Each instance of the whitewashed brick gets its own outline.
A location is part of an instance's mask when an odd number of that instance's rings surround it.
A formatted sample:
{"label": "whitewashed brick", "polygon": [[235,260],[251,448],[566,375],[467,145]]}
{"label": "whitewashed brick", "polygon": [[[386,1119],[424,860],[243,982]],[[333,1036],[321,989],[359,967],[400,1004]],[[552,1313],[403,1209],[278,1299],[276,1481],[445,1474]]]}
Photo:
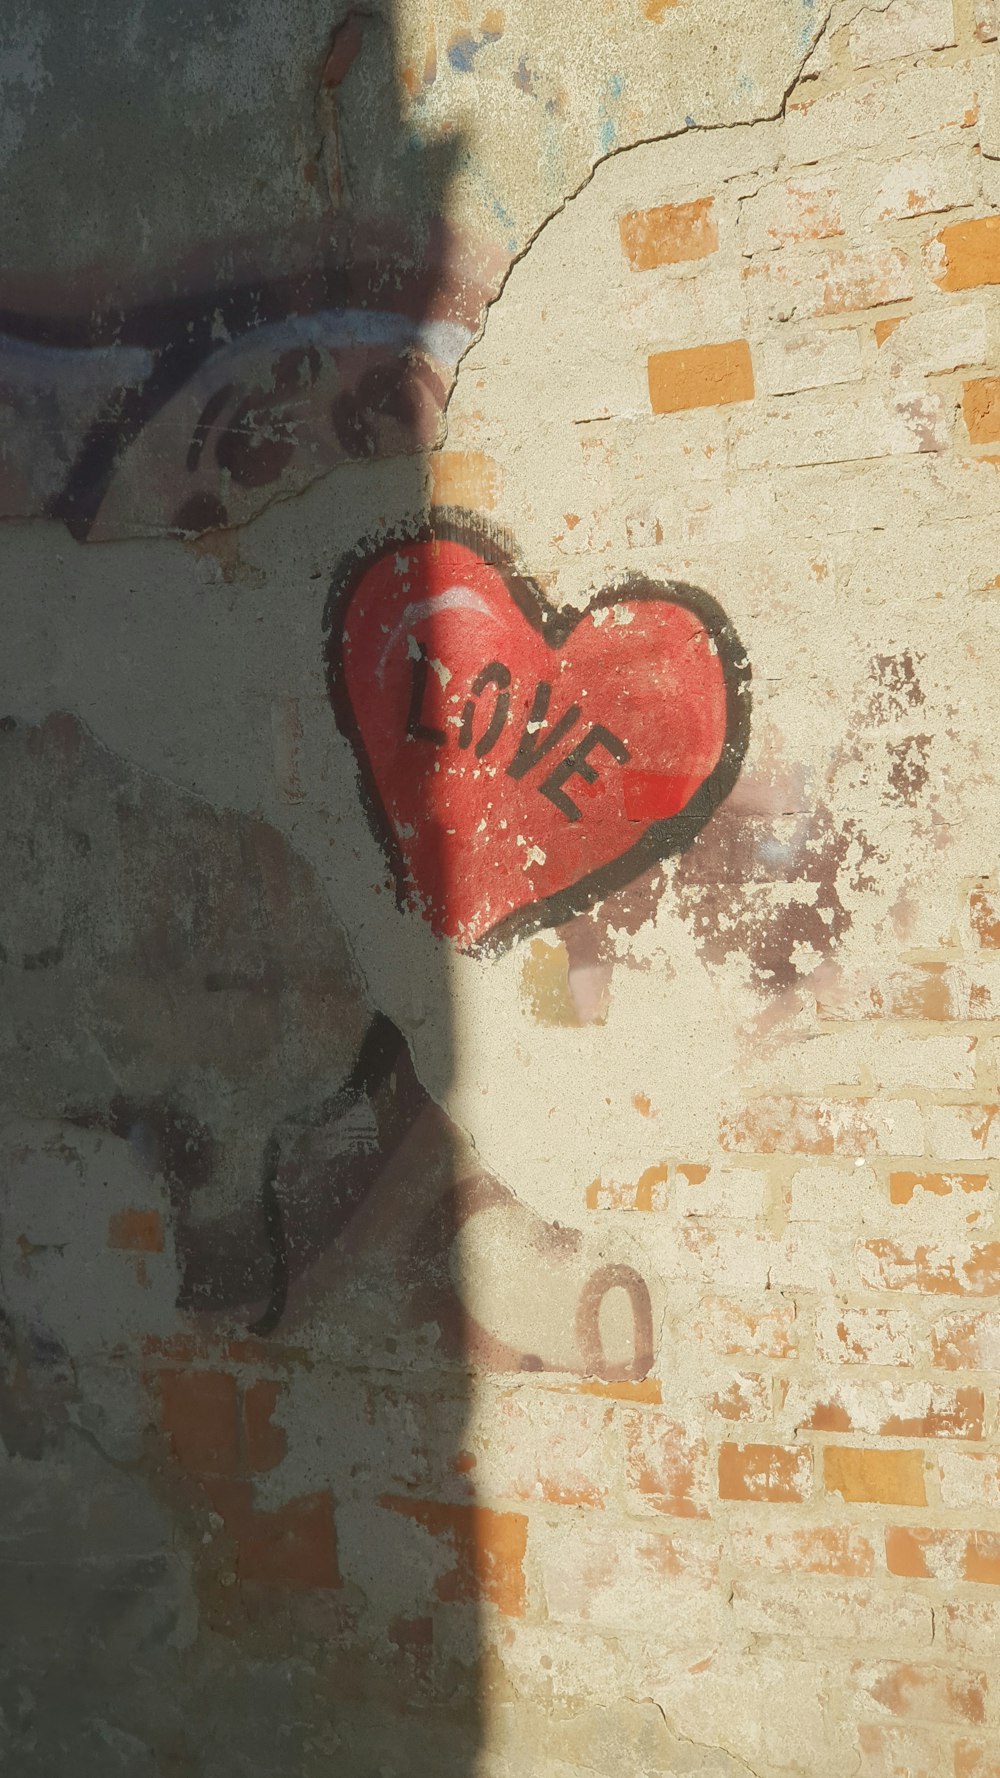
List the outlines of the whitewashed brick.
{"label": "whitewashed brick", "polygon": [[805,329],[792,333],[782,330],[775,336],[766,339],[755,356],[761,389],[768,394],[777,395],[859,380],[862,373],[860,342],[856,331],[848,327],[832,330]]}
{"label": "whitewashed brick", "polygon": [[805,175],[765,187],[741,204],[739,231],[742,251],[748,255],[793,243],[839,235],[843,232],[843,217],[839,190],[827,175]]}
{"label": "whitewashed brick", "polygon": [[529,1553],[539,1574],[549,1617],[557,1623],[589,1623],[600,1629],[630,1629],[645,1620],[656,1624],[658,1633],[692,1642],[717,1627],[722,1601],[714,1591],[718,1563],[713,1548],[640,1527],[578,1524],[551,1526],[533,1525],[529,1535]]}
{"label": "whitewashed brick", "polygon": [[972,64],[966,62],[903,70],[890,83],[883,78],[843,91],[837,91],[800,104],[790,104],[786,118],[786,149],[792,164],[814,163],[834,155],[881,147],[896,151],[900,142],[931,135],[957,136],[976,124],[977,106]]}
{"label": "whitewashed brick", "polygon": [[975,0],[974,14],[975,34],[980,41],[986,42],[995,41],[998,34],[998,12],[996,0]]}
{"label": "whitewashed brick", "polygon": [[1000,1511],[1000,1456],[996,1453],[967,1452],[942,1444],[938,1453],[939,1481],[942,1503],[945,1507],[972,1513]]}
{"label": "whitewashed brick", "polygon": [[830,1301],[817,1304],[815,1328],[816,1355],[824,1363],[846,1363],[883,1364],[895,1367],[910,1367],[915,1361],[913,1320],[908,1309],[899,1305],[873,1306],[856,1308]]}
{"label": "whitewashed brick", "polygon": [[763,416],[753,415],[739,426],[735,436],[735,458],[738,468],[845,463],[883,456],[946,450],[950,438],[951,415],[949,406],[939,394],[921,391],[884,399],[867,393],[846,399],[826,398],[768,408]]}
{"label": "whitewashed brick", "polygon": [[748,1580],[736,1579],[733,1588],[733,1609],[736,1622],[752,1634],[789,1636],[804,1640],[819,1639],[877,1642],[887,1638],[913,1646],[929,1646],[933,1639],[934,1629],[930,1603],[911,1594],[883,1595],[868,1585],[840,1585],[828,1591],[809,1581],[773,1581],[758,1577]]}
{"label": "whitewashed brick", "polygon": [[951,370],[989,364],[990,357],[988,318],[984,306],[979,303],[954,303],[904,317],[879,349],[878,368],[896,375],[900,369],[927,375]]}
{"label": "whitewashed brick", "polygon": [[849,38],[850,57],[855,68],[889,60],[919,55],[954,44],[956,40],[952,0],[894,0],[885,10],[864,9],[851,24]]}
{"label": "whitewashed brick", "polygon": [[920,1037],[904,1036],[892,1030],[880,1035],[873,1059],[873,1064],[880,1087],[887,1090],[921,1087],[925,1090],[960,1090],[972,1088],[975,1078],[975,1041],[962,1034]]}
{"label": "whitewashed brick", "polygon": [[962,147],[933,154],[914,155],[883,168],[877,164],[860,169],[851,194],[858,206],[861,227],[866,230],[888,221],[941,212],[973,204],[978,200],[980,184],[978,163],[972,151]]}

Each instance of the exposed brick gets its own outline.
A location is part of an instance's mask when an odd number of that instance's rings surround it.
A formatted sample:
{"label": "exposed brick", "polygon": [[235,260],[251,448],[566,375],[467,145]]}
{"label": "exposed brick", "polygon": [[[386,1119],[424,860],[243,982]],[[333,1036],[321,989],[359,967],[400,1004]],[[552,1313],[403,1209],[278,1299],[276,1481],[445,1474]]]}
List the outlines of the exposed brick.
{"label": "exposed brick", "polygon": [[889,1364],[899,1368],[915,1364],[918,1354],[912,1319],[908,1310],[896,1306],[855,1308],[829,1303],[817,1305],[815,1338],[817,1357],[825,1363],[870,1364]]}
{"label": "exposed brick", "polygon": [[707,1446],[703,1437],[690,1433],[666,1415],[652,1412],[622,1410],[622,1425],[625,1444],[626,1482],[632,1506],[674,1516],[703,1518],[708,1516]]}
{"label": "exposed brick", "polygon": [[955,1672],[945,1667],[899,1664],[885,1662],[868,1667],[858,1664],[854,1670],[858,1687],[891,1716],[902,1718],[912,1717],[938,1721],[979,1724],[985,1719],[988,1683],[985,1675]]}
{"label": "exposed brick", "polygon": [[977,888],[969,895],[970,924],[976,941],[982,948],[1000,949],[1000,892],[985,888]]}
{"label": "exposed brick", "polygon": [[845,1501],[914,1506],[927,1505],[923,1456],[920,1451],[870,1450],[841,1446],[828,1446],[824,1452],[824,1481],[827,1492],[839,1494]]}
{"label": "exposed brick", "polygon": [[1000,1586],[1000,1533],[975,1531],[941,1530],[925,1527],[893,1527],[886,1531],[885,1540],[887,1565],[890,1573],[901,1577],[935,1579],[952,1584],[956,1579]]}
{"label": "exposed brick", "polygon": [[984,1401],[982,1390],[974,1387],[953,1389],[917,1380],[902,1382],[841,1374],[826,1389],[822,1385],[793,1383],[788,1388],[782,1416],[792,1425],[818,1431],[867,1433],[871,1436],[926,1439],[944,1437],[980,1439],[983,1435]]}
{"label": "exposed brick", "polygon": [[928,245],[928,262],[931,274],[941,289],[947,291],[960,291],[1000,283],[1000,215],[953,223],[944,229]]}
{"label": "exposed brick", "polygon": [[807,1447],[764,1445],[741,1445],[725,1443],[720,1447],[718,1463],[720,1499],[782,1503],[801,1502],[807,1498],[812,1485],[812,1453]]}
{"label": "exposed brick", "polygon": [[917,1173],[905,1170],[891,1171],[889,1178],[889,1190],[890,1202],[894,1204],[910,1203],[918,1192],[940,1197],[983,1193],[989,1182],[988,1175],[980,1173],[934,1171]]}
{"label": "exposed brick", "polygon": [[712,197],[703,197],[690,202],[663,205],[652,209],[630,212],[619,218],[620,238],[627,262],[634,271],[643,271],[666,265],[699,260],[715,252],[718,245],[718,229],[713,213],[714,203]]}
{"label": "exposed brick", "polygon": [[238,1474],[241,1463],[240,1422],[236,1381],[232,1373],[190,1370],[159,1372],[158,1387],[162,1428],[169,1435],[175,1460],[186,1470],[196,1474],[232,1476]]}
{"label": "exposed brick", "polygon": [[851,61],[855,67],[864,67],[877,62],[920,55],[956,43],[952,0],[893,0],[884,11],[862,10],[851,23],[849,41]]}
{"label": "exposed brick", "polygon": [[962,408],[970,442],[977,445],[993,444],[1000,441],[1000,378],[992,377],[966,382],[963,386]]}
{"label": "exposed brick", "polygon": [[928,1244],[905,1247],[892,1240],[876,1239],[858,1243],[857,1251],[859,1275],[865,1287],[939,1294],[988,1296],[1000,1294],[1000,1242],[991,1242],[954,1249]]}
{"label": "exposed brick", "polygon": [[257,1473],[266,1472],[276,1467],[284,1458],[287,1448],[287,1438],[284,1428],[273,1423],[272,1415],[282,1392],[282,1385],[266,1379],[260,1379],[251,1384],[245,1391],[243,1399],[243,1423],[247,1469]]}
{"label": "exposed brick", "polygon": [[417,1523],[432,1536],[448,1539],[454,1557],[453,1566],[436,1582],[435,1593],[444,1603],[486,1601],[505,1616],[522,1616],[525,1608],[524,1558],[527,1542],[527,1518],[521,1513],[496,1511],[470,1504],[455,1505],[384,1495],[379,1504]]}
{"label": "exposed brick", "polygon": [[695,1336],[725,1356],[741,1355],[779,1359],[794,1357],[796,1350],[794,1331],[796,1312],[794,1302],[783,1301],[773,1304],[764,1301],[740,1302],[725,1298],[709,1296],[702,1301],[701,1313],[696,1319],[692,1330]]}
{"label": "exposed brick", "polygon": [[990,1745],[977,1745],[965,1740],[956,1744],[954,1762],[954,1778],[1000,1778],[1000,1757],[991,1738]]}
{"label": "exposed brick", "polygon": [[858,1577],[872,1575],[875,1564],[874,1550],[869,1537],[857,1527],[841,1525],[784,1531],[762,1531],[734,1526],[729,1533],[728,1544],[734,1564],[740,1567],[759,1567],[773,1570]]}
{"label": "exposed brick", "polygon": [[277,1589],[334,1589],[340,1587],[333,1503],[328,1490],[294,1497],[273,1510],[261,1510],[254,1503],[251,1483],[211,1477],[204,1485],[208,1501],[222,1519],[226,1535],[234,1543],[237,1577],[243,1582]]}
{"label": "exposed brick", "polygon": [[482,451],[443,450],[429,453],[428,460],[431,475],[433,503],[439,506],[455,506],[474,511],[490,511],[495,508],[499,495],[501,479],[499,465]]}
{"label": "exposed brick", "polygon": [[669,414],[691,409],[751,401],[754,396],[754,380],[749,344],[745,339],[652,354],[649,360],[648,372],[650,399],[653,413]]}
{"label": "exposed brick", "polygon": [[108,1245],[111,1249],[144,1253],[161,1253],[164,1247],[164,1234],[162,1214],[159,1210],[126,1209],[113,1214],[109,1221]]}

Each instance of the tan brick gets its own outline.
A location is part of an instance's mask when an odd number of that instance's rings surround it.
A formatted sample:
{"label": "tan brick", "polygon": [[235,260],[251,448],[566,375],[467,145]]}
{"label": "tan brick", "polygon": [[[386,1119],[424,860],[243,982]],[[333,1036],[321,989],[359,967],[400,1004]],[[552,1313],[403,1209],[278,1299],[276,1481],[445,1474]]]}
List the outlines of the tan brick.
{"label": "tan brick", "polygon": [[975,1744],[964,1739],[955,1745],[954,1778],[1000,1778],[1000,1755],[991,1736],[988,1743]]}
{"label": "tan brick", "polygon": [[855,67],[864,67],[879,62],[906,57],[913,57],[954,44],[956,40],[952,0],[893,0],[884,11],[862,10],[851,23],[849,37],[850,58]]}
{"label": "tan brick", "polygon": [[655,414],[669,414],[691,409],[751,401],[754,396],[754,379],[749,343],[745,340],[735,340],[726,343],[698,346],[654,354],[649,358],[648,374],[651,408]]}
{"label": "tan brick", "polygon": [[719,1140],[725,1149],[751,1153],[826,1156],[840,1155],[859,1156],[888,1151],[913,1153],[918,1144],[916,1123],[906,1102],[891,1102],[891,1111],[862,1100],[819,1100],[772,1095],[751,1102],[743,1111],[722,1117]]}
{"label": "tan brick", "polygon": [[867,1502],[881,1504],[923,1506],[927,1505],[923,1454],[916,1450],[876,1450],[839,1446],[827,1446],[823,1454],[825,1487],[828,1493],[836,1493],[849,1503]]}
{"label": "tan brick", "polygon": [[758,352],[761,387],[773,396],[860,380],[862,368],[859,336],[854,329],[846,327],[828,331],[807,328],[792,332],[784,328],[777,336],[766,339]]}
{"label": "tan brick", "polygon": [[605,1505],[612,1479],[607,1436],[615,1410],[601,1399],[575,1399],[562,1393],[531,1390],[490,1398],[483,1423],[466,1434],[469,1453],[475,1460],[474,1485],[487,1498],[597,1507]]}
{"label": "tan brick", "polygon": [[928,261],[931,274],[941,289],[947,291],[959,291],[1000,283],[1000,216],[989,216],[973,220],[957,222],[944,229],[928,244]]}
{"label": "tan brick", "polygon": [[978,202],[979,194],[976,159],[972,152],[963,148],[953,148],[938,153],[911,155],[886,167],[876,164],[862,172],[860,221],[863,228],[871,229],[890,221],[943,212]]}
{"label": "tan brick", "polygon": [[788,1503],[805,1501],[812,1489],[812,1453],[808,1448],[793,1446],[723,1444],[718,1453],[719,1499],[761,1502]]}
{"label": "tan brick", "polygon": [[969,899],[970,924],[975,940],[981,947],[989,949],[1000,949],[1000,892],[980,886],[971,892]]}
{"label": "tan brick", "polygon": [[756,409],[734,431],[734,454],[740,472],[787,466],[805,466],[854,463],[884,457],[947,451],[952,430],[952,408],[938,393],[925,389],[890,394],[869,388],[856,393],[853,389],[821,393],[806,403],[769,402],[764,413]]}
{"label": "tan brick", "polygon": [[439,1503],[385,1494],[379,1504],[413,1522],[431,1536],[445,1541],[454,1561],[435,1586],[437,1597],[447,1603],[470,1603],[481,1600],[495,1606],[503,1615],[518,1617],[525,1611],[525,1581],[523,1565],[527,1540],[527,1518],[521,1513],[493,1511],[476,1505]]}
{"label": "tan brick", "polygon": [[936,1609],[945,1650],[958,1655],[989,1659],[995,1663],[1000,1657],[1000,1596],[985,1595],[947,1600]]}
{"label": "tan brick", "polygon": [[985,42],[996,41],[998,32],[998,13],[996,0],[974,0],[974,8],[975,34],[980,41]]}
{"label": "tan brick", "polygon": [[700,260],[714,253],[718,245],[718,226],[713,214],[714,199],[707,195],[689,202],[663,205],[652,209],[630,212],[620,217],[619,228],[622,247],[627,261],[633,271],[643,271],[666,265]]}
{"label": "tan brick", "polygon": [[482,451],[441,450],[430,453],[428,459],[432,481],[432,498],[435,506],[454,506],[474,511],[490,511],[495,508],[499,495],[501,479],[499,465]]}
{"label": "tan brick", "polygon": [[730,1422],[748,1420],[764,1421],[771,1417],[771,1391],[769,1378],[753,1373],[735,1374],[727,1384],[716,1389],[707,1402],[708,1412]]}

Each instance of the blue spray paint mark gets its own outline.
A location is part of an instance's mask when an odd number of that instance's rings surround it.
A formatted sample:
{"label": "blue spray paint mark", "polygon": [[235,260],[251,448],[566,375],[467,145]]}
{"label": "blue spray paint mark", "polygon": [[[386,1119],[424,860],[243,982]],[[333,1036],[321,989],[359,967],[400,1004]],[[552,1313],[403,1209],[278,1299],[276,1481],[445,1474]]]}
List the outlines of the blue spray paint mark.
{"label": "blue spray paint mark", "polygon": [[806,15],[800,30],[800,49],[804,54],[812,47],[814,21],[813,14],[816,0],[802,0],[804,11]]}
{"label": "blue spray paint mark", "polygon": [[624,75],[614,75],[609,77],[606,83],[605,94],[599,104],[600,130],[600,143],[602,152],[609,153],[615,145],[618,138],[617,122],[611,114],[611,108],[620,101],[625,86]]}

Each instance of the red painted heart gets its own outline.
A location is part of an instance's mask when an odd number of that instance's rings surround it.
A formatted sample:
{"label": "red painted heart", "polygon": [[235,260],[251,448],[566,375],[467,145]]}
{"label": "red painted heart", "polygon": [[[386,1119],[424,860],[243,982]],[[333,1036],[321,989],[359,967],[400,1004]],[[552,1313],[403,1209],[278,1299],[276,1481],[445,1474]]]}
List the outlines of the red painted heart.
{"label": "red painted heart", "polygon": [[327,615],[328,683],[338,725],[355,748],[374,827],[392,863],[401,903],[419,908],[435,930],[466,949],[498,947],[522,932],[560,923],[626,883],[653,861],[685,848],[734,783],[746,750],[749,718],[749,671],[743,649],[720,607],[707,594],[683,585],[634,580],[601,594],[582,612],[559,612],[475,530],[450,518],[417,536],[391,538],[354,555],[337,577]]}

